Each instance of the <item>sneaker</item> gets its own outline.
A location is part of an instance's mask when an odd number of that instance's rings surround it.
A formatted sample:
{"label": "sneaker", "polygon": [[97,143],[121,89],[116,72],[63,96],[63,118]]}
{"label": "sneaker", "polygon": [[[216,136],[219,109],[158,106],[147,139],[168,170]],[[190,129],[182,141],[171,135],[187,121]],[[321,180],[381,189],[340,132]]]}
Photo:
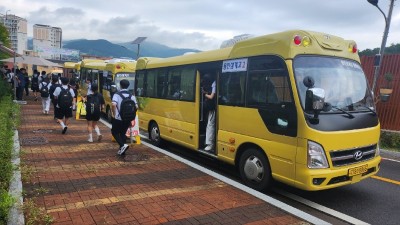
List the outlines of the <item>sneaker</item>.
{"label": "sneaker", "polygon": [[92,143],[94,141],[92,140],[94,139],[90,138],[89,137],[88,142]]}
{"label": "sneaker", "polygon": [[47,111],[45,111],[45,113],[47,116],[49,112]]}
{"label": "sneaker", "polygon": [[47,113],[45,112],[47,111],[43,110],[43,114]]}
{"label": "sneaker", "polygon": [[69,127],[65,126],[62,131],[62,134],[65,134],[67,130],[67,128]]}
{"label": "sneaker", "polygon": [[100,142],[102,139],[102,134],[99,134],[97,137],[97,141]]}
{"label": "sneaker", "polygon": [[124,155],[126,151],[129,147],[129,145],[125,144],[119,149],[118,154],[119,155]]}
{"label": "sneaker", "polygon": [[207,151],[212,151],[213,149],[213,145],[207,145],[204,150]]}

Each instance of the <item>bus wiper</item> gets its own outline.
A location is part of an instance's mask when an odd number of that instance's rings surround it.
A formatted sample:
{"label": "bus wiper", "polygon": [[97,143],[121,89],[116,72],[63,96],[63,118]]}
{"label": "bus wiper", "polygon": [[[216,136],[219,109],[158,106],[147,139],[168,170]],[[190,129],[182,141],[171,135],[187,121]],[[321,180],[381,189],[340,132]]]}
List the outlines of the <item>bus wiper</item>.
{"label": "bus wiper", "polygon": [[334,106],[331,107],[335,109],[336,109],[346,114],[346,116],[347,114],[350,119],[354,118],[354,116],[350,113],[338,107]]}
{"label": "bus wiper", "polygon": [[365,109],[366,109],[374,114],[375,117],[377,115],[376,111],[375,111],[368,107],[364,106],[358,106]]}

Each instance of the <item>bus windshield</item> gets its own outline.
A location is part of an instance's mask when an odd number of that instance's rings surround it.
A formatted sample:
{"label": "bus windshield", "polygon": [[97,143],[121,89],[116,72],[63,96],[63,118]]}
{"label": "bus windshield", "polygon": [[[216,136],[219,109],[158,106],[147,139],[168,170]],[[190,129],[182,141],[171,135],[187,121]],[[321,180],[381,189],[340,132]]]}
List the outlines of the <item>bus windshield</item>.
{"label": "bus windshield", "polygon": [[299,56],[294,59],[293,65],[295,78],[300,100],[304,110],[305,107],[305,99],[307,87],[303,83],[303,79],[306,77],[311,77],[314,81],[314,87],[324,89],[325,93],[325,103],[330,106],[321,113],[337,113],[344,110],[347,111],[370,111],[374,106],[372,94],[369,88],[367,81],[360,64],[351,60],[340,58],[317,56]]}
{"label": "bus windshield", "polygon": [[135,82],[135,78],[134,73],[129,73],[126,72],[122,73],[117,73],[115,76],[115,81],[114,81],[117,87],[117,90],[120,90],[120,81],[124,79],[128,80],[130,83],[128,90],[133,93]]}

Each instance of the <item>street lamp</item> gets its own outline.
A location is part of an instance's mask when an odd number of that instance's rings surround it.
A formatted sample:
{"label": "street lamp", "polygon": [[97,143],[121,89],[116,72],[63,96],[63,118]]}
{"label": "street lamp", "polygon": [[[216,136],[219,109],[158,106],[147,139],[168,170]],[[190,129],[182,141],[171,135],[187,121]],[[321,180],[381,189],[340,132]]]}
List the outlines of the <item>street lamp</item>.
{"label": "street lamp", "polygon": [[137,54],[137,58],[136,59],[140,58],[139,57],[140,45],[146,38],[147,40],[147,37],[140,37],[136,38],[133,42],[132,40],[131,44],[137,44],[138,46]]}
{"label": "street lamp", "polygon": [[378,5],[378,0],[367,0],[368,2],[376,7],[377,7],[384,17],[385,21],[385,28],[380,50],[378,55],[377,56],[378,58],[377,65],[375,65],[375,69],[374,73],[372,90],[375,94],[376,83],[379,75],[381,63],[383,58],[387,39],[391,20],[392,12],[394,4],[394,0],[390,0],[390,4],[388,16],[387,18],[385,14]]}

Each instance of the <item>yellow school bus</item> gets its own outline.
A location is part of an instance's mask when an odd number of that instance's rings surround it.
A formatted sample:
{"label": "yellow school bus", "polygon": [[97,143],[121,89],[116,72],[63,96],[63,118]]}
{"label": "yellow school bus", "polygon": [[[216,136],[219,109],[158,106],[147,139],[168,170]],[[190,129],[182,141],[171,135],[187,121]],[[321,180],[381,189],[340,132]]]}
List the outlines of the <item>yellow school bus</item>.
{"label": "yellow school bus", "polygon": [[70,78],[74,78],[74,79],[78,78],[80,67],[80,62],[64,62],[63,71],[63,76]]}
{"label": "yellow school bus", "polygon": [[[232,46],[216,50],[162,59],[158,58],[139,58],[136,67],[136,94],[139,102],[140,128],[148,132],[150,140],[157,146],[164,140],[176,143],[203,154],[237,166],[239,173],[245,184],[257,190],[266,190],[274,180],[305,190],[322,190],[355,183],[377,173],[380,165],[379,146],[380,125],[373,100],[373,96],[360,63],[356,43],[330,34],[299,30],[292,30],[239,41]],[[211,74],[216,84],[215,149],[211,151],[204,151],[207,120],[207,114],[203,103],[202,81],[205,74]]]}
{"label": "yellow school bus", "polygon": [[92,84],[97,84],[99,93],[101,93],[101,87],[102,87],[104,83],[103,74],[104,71],[106,66],[106,62],[104,60],[92,59],[85,59],[81,61],[80,68],[80,75],[79,82],[78,97],[77,101],[79,101],[82,96],[86,96],[87,94],[88,89],[88,85],[86,82],[87,79],[90,78]]}
{"label": "yellow school bus", "polygon": [[130,83],[128,90],[133,94],[134,90],[135,82],[135,73],[136,61],[132,60],[111,60],[106,63],[103,74],[104,78],[104,82],[102,86],[102,93],[105,101],[105,105],[103,113],[105,113],[109,122],[112,120],[111,102],[113,94],[118,90],[120,90],[119,82],[123,79],[127,79]]}

